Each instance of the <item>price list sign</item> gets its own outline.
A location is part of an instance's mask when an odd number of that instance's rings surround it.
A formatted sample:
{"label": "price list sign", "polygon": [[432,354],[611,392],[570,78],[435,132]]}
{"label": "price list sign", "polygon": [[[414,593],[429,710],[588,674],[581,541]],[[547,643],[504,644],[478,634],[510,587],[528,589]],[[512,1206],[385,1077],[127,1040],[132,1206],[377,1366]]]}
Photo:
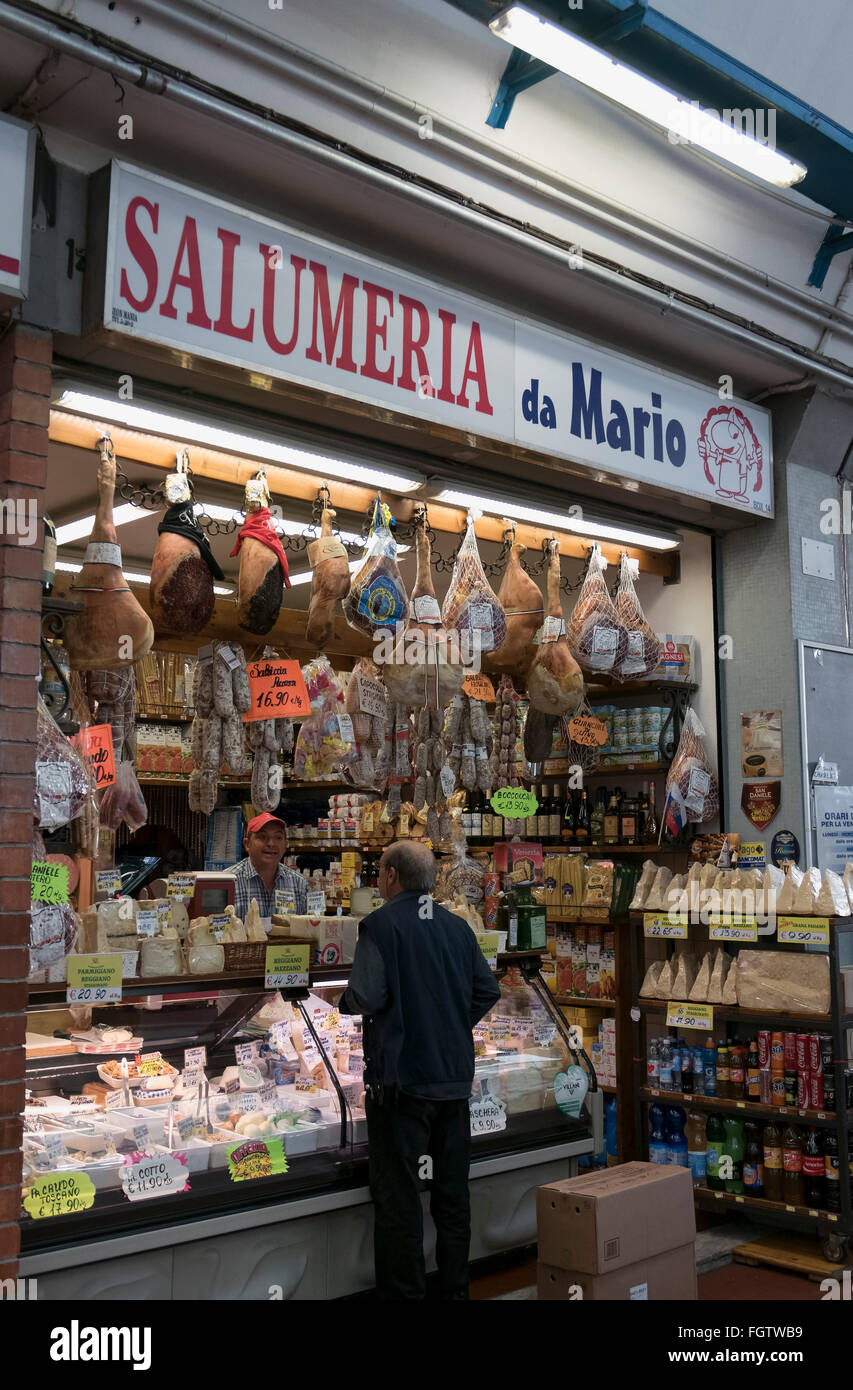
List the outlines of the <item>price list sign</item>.
{"label": "price list sign", "polygon": [[267,946],[265,965],[265,988],[269,989],[307,987],[309,982],[309,959],[311,947],[305,944],[290,946]]}

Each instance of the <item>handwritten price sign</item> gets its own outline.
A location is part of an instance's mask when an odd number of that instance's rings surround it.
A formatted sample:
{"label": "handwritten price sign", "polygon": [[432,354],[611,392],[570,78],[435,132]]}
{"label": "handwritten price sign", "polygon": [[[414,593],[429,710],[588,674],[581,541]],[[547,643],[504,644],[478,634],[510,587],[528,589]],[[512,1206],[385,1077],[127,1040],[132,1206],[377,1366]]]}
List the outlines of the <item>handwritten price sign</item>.
{"label": "handwritten price sign", "polygon": [[279,717],[283,718],[306,717],[311,713],[310,701],[299,664],[296,660],[275,659],[250,663],[248,669],[252,704],[250,710],[242,715],[244,722]]}
{"label": "handwritten price sign", "polygon": [[472,1137],[480,1134],[497,1132],[505,1129],[507,1122],[506,1113],[502,1102],[489,1096],[483,1099],[470,1101],[470,1133]]}
{"label": "handwritten price sign", "polygon": [[472,698],[487,703],[495,701],[496,695],[493,683],[485,673],[473,673],[465,678],[461,689]]}
{"label": "handwritten price sign", "polygon": [[686,939],[688,935],[688,927],[686,922],[671,922],[667,914],[644,913],[644,938]]}
{"label": "handwritten price sign", "polygon": [[829,945],[829,919],[791,916],[779,916],[777,923],[777,938],[781,942],[815,945]]}
{"label": "handwritten price sign", "polygon": [[109,724],[86,727],[72,740],[78,747],[83,757],[89,765],[99,790],[115,783],[116,775],[112,730]]}
{"label": "handwritten price sign", "polygon": [[67,867],[56,862],[32,862],[31,871],[31,897],[35,901],[58,905],[67,903],[69,899],[69,876]]}
{"label": "handwritten price sign", "polygon": [[582,746],[602,746],[608,743],[608,733],[606,725],[602,721],[590,716],[575,716],[569,722],[569,732],[571,740],[575,743]]}
{"label": "handwritten price sign", "polygon": [[671,1001],[667,1005],[666,1027],[699,1029],[708,1031],[713,1029],[713,1005]]}
{"label": "handwritten price sign", "polygon": [[491,798],[491,805],[495,813],[506,818],[515,819],[525,819],[534,814],[538,808],[539,803],[536,796],[533,792],[521,787],[504,787],[497,790]]}

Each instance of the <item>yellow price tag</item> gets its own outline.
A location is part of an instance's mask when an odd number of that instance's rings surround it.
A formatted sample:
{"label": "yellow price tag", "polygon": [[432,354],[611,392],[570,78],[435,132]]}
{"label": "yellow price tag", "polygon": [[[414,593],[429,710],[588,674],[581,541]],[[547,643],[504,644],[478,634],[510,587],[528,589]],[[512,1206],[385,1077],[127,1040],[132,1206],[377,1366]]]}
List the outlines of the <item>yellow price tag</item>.
{"label": "yellow price tag", "polygon": [[723,919],[718,923],[711,923],[709,930],[709,940],[729,940],[739,942],[757,942],[758,933],[755,919],[734,917],[729,919]]}
{"label": "yellow price tag", "polygon": [[669,1001],[667,1005],[666,1025],[669,1027],[713,1030],[713,1005],[675,1001]]}
{"label": "yellow price tag", "polygon": [[94,1204],[95,1188],[90,1176],[76,1172],[52,1173],[35,1179],[23,1204],[28,1213],[35,1219],[58,1216],[88,1209]]}
{"label": "yellow price tag", "polygon": [[777,939],[781,942],[814,945],[818,944],[829,945],[829,918],[790,916],[780,916],[777,920]]}
{"label": "yellow price tag", "polygon": [[69,1004],[96,1004],[120,1002],[122,997],[122,973],[123,959],[121,955],[73,955],[67,956],[67,982],[66,999]]}
{"label": "yellow price tag", "polygon": [[688,935],[688,925],[686,921],[670,921],[669,914],[644,913],[644,938],[686,939]]}
{"label": "yellow price tag", "polygon": [[489,966],[493,970],[497,968],[497,959],[499,940],[498,933],[482,933],[477,935],[481,951]]}
{"label": "yellow price tag", "polygon": [[311,948],[308,944],[285,946],[267,946],[265,961],[265,988],[269,989],[307,987],[309,980],[309,964]]}

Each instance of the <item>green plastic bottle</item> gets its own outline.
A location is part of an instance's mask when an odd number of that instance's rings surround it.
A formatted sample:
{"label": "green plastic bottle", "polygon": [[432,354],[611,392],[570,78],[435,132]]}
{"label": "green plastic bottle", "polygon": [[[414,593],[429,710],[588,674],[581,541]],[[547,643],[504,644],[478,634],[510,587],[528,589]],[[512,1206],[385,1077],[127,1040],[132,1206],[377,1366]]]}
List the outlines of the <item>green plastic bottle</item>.
{"label": "green plastic bottle", "polygon": [[730,1157],[732,1161],[732,1177],[725,1179],[725,1190],[731,1193],[740,1194],[744,1192],[743,1171],[743,1162],[745,1150],[745,1134],[744,1121],[733,1117],[726,1117],[724,1124],[725,1135],[724,1148],[724,1154]]}
{"label": "green plastic bottle", "polygon": [[706,1178],[708,1188],[717,1191],[724,1191],[725,1183],[719,1176],[720,1160],[725,1148],[726,1131],[722,1115],[712,1112],[708,1117],[706,1127]]}

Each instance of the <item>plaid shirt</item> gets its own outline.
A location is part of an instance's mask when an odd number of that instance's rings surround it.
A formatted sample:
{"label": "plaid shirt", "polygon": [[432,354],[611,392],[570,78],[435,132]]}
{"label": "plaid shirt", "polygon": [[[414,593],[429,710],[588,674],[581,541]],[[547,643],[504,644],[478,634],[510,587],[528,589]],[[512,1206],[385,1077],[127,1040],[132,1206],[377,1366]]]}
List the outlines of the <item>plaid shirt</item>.
{"label": "plaid shirt", "polygon": [[307,915],[307,883],[302,875],[279,864],[272,894],[268,893],[264,881],[254,868],[248,857],[228,870],[234,873],[236,878],[234,906],[235,915],[245,922],[252,897],[257,900],[261,917],[271,917],[275,911],[275,891],[280,890],[294,895],[297,915]]}

